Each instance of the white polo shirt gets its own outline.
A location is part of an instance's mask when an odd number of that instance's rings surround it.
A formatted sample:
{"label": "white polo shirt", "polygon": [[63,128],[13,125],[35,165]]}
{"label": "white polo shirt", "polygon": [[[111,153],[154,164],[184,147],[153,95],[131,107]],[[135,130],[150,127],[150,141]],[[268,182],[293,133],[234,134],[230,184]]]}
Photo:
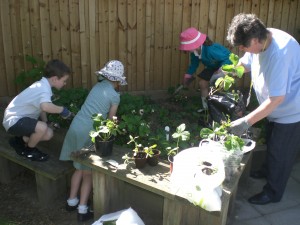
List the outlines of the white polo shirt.
{"label": "white polo shirt", "polygon": [[34,83],[19,94],[12,100],[6,109],[4,114],[3,123],[4,128],[7,130],[12,126],[20,119],[26,117],[32,118],[34,119],[38,119],[41,113],[40,104],[46,102],[51,102],[52,91],[49,82],[44,76],[41,80]]}

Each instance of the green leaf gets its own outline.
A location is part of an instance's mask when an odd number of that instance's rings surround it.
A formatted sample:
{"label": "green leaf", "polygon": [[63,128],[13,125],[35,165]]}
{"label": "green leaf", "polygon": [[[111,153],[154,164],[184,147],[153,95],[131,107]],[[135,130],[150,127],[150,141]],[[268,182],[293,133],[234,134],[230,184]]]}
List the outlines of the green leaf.
{"label": "green leaf", "polygon": [[180,125],[179,125],[176,130],[178,133],[183,132],[185,130],[186,126],[184,123]]}
{"label": "green leaf", "polygon": [[222,86],[223,81],[224,83],[224,79],[225,78],[221,77],[217,79],[215,83],[215,87],[218,88],[221,84]]}
{"label": "green leaf", "polygon": [[235,68],[237,77],[242,78],[242,77],[244,73],[244,67],[242,66],[238,66]]}
{"label": "green leaf", "polygon": [[222,66],[222,70],[226,72],[232,72],[233,68],[234,70],[234,65],[230,64],[230,65],[227,64]]}
{"label": "green leaf", "polygon": [[200,136],[201,138],[205,138],[205,139],[210,137],[210,135],[214,133],[211,129],[207,128],[202,128],[200,131]]}
{"label": "green leaf", "polygon": [[181,136],[181,140],[184,141],[189,140],[190,136],[190,132],[189,131],[185,131],[183,132],[182,132]]}
{"label": "green leaf", "polygon": [[236,55],[232,53],[231,53],[229,57],[229,59],[233,64],[235,67],[237,65],[239,61],[239,57]]}

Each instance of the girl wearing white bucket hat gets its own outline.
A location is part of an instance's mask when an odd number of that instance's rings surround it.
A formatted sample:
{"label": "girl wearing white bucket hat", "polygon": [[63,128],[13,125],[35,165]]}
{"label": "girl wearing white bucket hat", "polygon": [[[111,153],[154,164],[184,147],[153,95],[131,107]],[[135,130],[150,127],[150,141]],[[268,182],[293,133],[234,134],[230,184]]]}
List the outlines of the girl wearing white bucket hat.
{"label": "girl wearing white bucket hat", "polygon": [[[74,118],[66,135],[60,156],[60,160],[68,161],[72,152],[92,144],[89,133],[93,128],[93,122],[91,118],[93,114],[98,113],[102,114],[103,117],[112,119],[116,115],[119,103],[120,103],[120,95],[116,90],[119,85],[126,85],[126,78],[124,75],[124,66],[120,61],[112,60],[107,63],[102,69],[96,72],[99,82],[97,82],[91,90],[80,110]],[[76,169],[72,177],[70,194],[66,204],[66,211],[72,211],[78,209],[77,219],[81,222],[86,221],[93,218],[93,213],[89,210],[88,201],[90,193],[92,189],[92,180],[91,169],[83,165],[74,162],[73,164]],[[80,191],[80,199],[77,197]]]}
{"label": "girl wearing white bucket hat", "polygon": [[121,82],[120,83],[120,85],[127,85],[126,78],[124,75],[124,68],[123,64],[119,61],[115,60],[111,60],[113,61],[109,61],[101,70],[95,72],[98,77],[98,80],[102,80],[106,78],[107,79],[114,82],[115,81]]}
{"label": "girl wearing white bucket hat", "polygon": [[201,95],[203,109],[197,110],[200,112],[207,109],[206,97],[208,96],[209,81],[222,65],[227,64],[231,64],[231,61],[229,59],[230,51],[223,46],[217,43],[212,42],[207,36],[207,35],[202,33],[195,28],[191,27],[183,31],[180,35],[180,44],[179,49],[185,51],[190,51],[190,64],[184,76],[184,81],[183,86],[187,87],[194,79],[193,75],[196,71],[200,64],[202,62],[205,67],[198,75],[199,79],[199,84]]}

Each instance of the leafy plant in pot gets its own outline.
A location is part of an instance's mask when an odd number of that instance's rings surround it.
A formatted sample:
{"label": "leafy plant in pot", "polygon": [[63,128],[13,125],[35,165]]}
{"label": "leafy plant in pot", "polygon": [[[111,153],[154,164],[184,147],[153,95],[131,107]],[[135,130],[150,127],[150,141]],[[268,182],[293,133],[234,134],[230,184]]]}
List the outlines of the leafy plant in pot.
{"label": "leafy plant in pot", "polygon": [[172,138],[177,139],[176,143],[176,147],[172,148],[173,147],[167,147],[168,155],[168,159],[170,163],[170,172],[172,172],[173,168],[173,163],[174,157],[179,151],[179,142],[182,141],[186,141],[190,139],[190,132],[185,130],[186,129],[186,125],[183,123],[176,128],[176,133],[175,131],[172,135]]}
{"label": "leafy plant in pot", "polygon": [[100,114],[94,114],[92,115],[93,125],[93,130],[90,131],[90,136],[93,143],[95,143],[95,150],[96,154],[102,157],[108,156],[112,154],[112,150],[114,141],[117,134],[121,134],[122,133],[118,126],[118,124],[117,117],[113,117],[113,119],[104,119],[104,117]]}
{"label": "leafy plant in pot", "polygon": [[[235,173],[239,166],[242,159],[243,153],[243,148],[245,144],[244,140],[237,136],[229,133],[228,130],[230,126],[230,120],[226,121],[221,124],[217,123],[213,123],[212,129],[208,128],[202,128],[200,132],[200,137],[208,141],[209,146],[211,144],[210,148],[214,151],[217,151],[217,154],[221,154],[222,156],[225,168],[226,179],[229,180],[234,173]],[[201,141],[200,144],[201,146]]]}
{"label": "leafy plant in pot", "polygon": [[154,144],[150,146],[142,146],[142,144],[139,144],[137,141],[138,136],[136,137],[129,135],[130,141],[126,144],[134,143],[133,153],[133,157],[130,157],[129,154],[126,154],[122,157],[125,161],[125,163],[129,163],[130,161],[134,160],[136,167],[136,168],[140,169],[144,167],[146,165],[147,161],[149,165],[154,166],[158,164],[158,158],[161,152],[159,150],[155,149],[157,146],[158,145]]}

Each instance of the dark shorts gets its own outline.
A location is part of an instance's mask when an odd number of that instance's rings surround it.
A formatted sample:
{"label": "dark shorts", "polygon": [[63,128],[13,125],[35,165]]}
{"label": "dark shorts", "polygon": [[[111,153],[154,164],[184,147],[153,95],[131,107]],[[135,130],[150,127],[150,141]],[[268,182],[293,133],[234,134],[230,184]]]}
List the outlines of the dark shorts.
{"label": "dark shorts", "polygon": [[218,69],[219,68],[215,69],[211,69],[205,68],[205,69],[201,71],[202,72],[197,75],[197,76],[207,81],[211,81],[210,80],[212,76]]}
{"label": "dark shorts", "polygon": [[35,132],[35,129],[38,121],[37,119],[33,119],[28,117],[23,117],[25,118],[22,118],[15,124],[11,127],[8,129],[8,133],[9,133],[16,136],[26,136],[28,137]]}

